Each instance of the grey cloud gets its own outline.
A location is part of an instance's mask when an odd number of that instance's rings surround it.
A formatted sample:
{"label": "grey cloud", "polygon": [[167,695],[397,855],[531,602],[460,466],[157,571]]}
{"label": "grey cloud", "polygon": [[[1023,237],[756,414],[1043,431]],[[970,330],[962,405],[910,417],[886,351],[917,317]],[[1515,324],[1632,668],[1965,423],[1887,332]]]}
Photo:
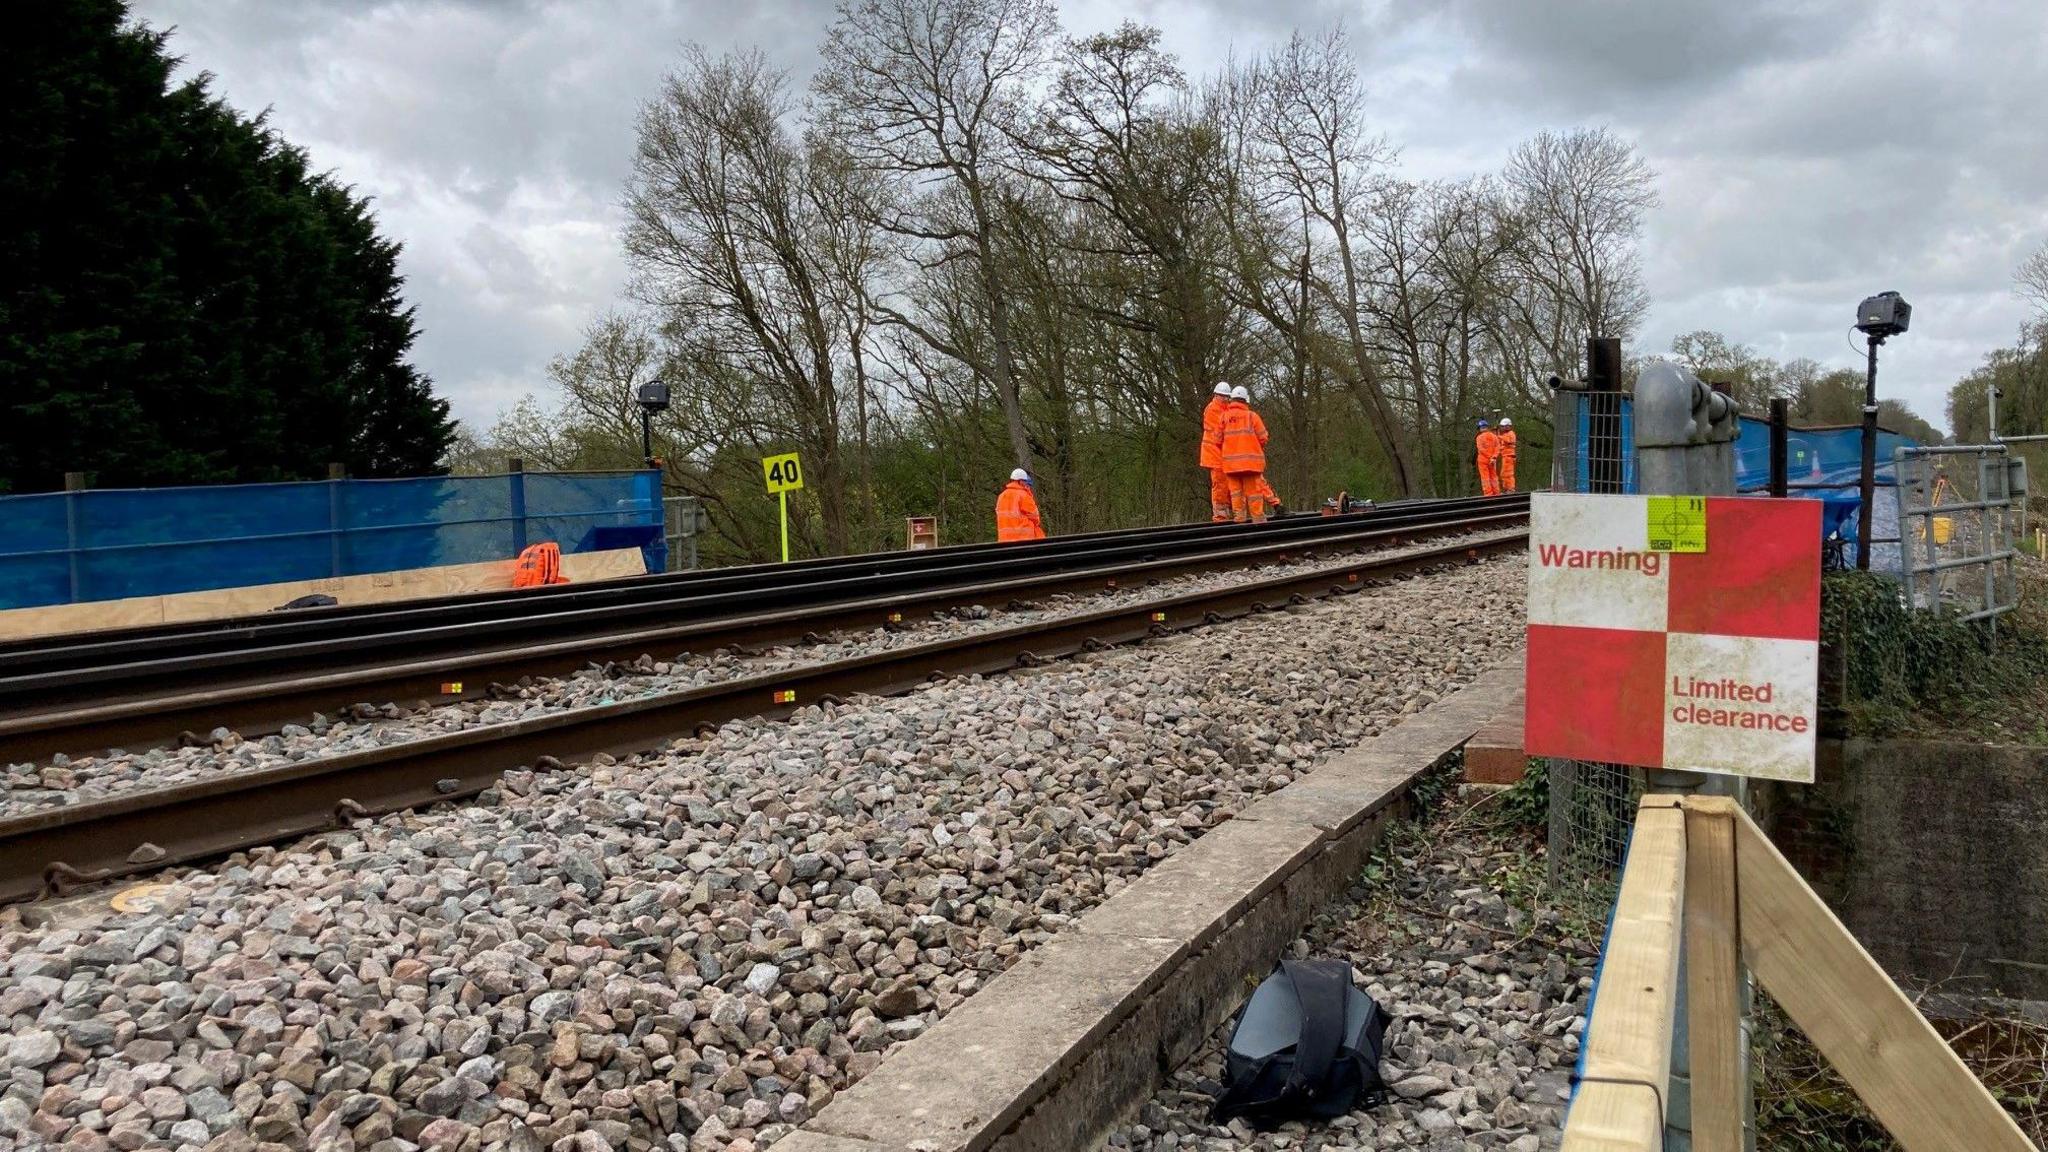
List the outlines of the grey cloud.
{"label": "grey cloud", "polygon": [[[1541,129],[1605,123],[1635,140],[1659,172],[1663,206],[1649,221],[1644,261],[1655,303],[1639,350],[1662,351],[1677,332],[1713,326],[1772,355],[1853,364],[1842,333],[1861,294],[1896,287],[1916,303],[1916,330],[1890,348],[1885,384],[1939,422],[1943,389],[1991,347],[2011,340],[2025,309],[2010,293],[2010,269],[2048,234],[2048,133],[2037,113],[2048,72],[2048,4],[2002,0],[1727,0],[1712,7],[1651,0],[1061,0],[1070,29],[1094,32],[1129,17],[1157,24],[1193,74],[1262,48],[1297,27],[1350,24],[1379,119],[1412,175],[1453,176],[1498,169],[1516,142]],[[136,0],[137,13],[155,26],[179,25],[173,45],[238,108],[272,107],[275,126],[374,200],[386,232],[406,245],[404,267],[423,330],[418,359],[465,419],[482,420],[543,382],[547,359],[573,349],[585,320],[616,301],[625,274],[618,243],[620,187],[630,162],[634,114],[691,39],[715,50],[759,46],[803,83],[832,14],[831,0],[292,0]]]}
{"label": "grey cloud", "polygon": [[271,108],[273,125],[373,201],[385,232],[405,245],[402,266],[423,332],[416,357],[463,419],[486,422],[525,391],[541,389],[548,358],[573,349],[585,320],[615,299],[625,274],[618,247],[618,198],[630,161],[635,113],[691,39],[714,49],[759,45],[791,72],[806,76],[831,11],[829,0],[654,0],[602,5],[559,0],[384,2],[230,0],[137,0],[136,14],[155,27],[177,26],[172,49],[185,57],[187,70],[214,72],[217,92],[245,112]]}

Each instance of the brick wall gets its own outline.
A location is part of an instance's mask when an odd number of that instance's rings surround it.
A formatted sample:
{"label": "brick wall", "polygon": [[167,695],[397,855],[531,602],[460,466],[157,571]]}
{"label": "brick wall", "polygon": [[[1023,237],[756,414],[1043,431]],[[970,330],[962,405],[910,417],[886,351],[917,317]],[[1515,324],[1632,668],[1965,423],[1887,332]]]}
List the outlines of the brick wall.
{"label": "brick wall", "polygon": [[1940,984],[1949,992],[2048,999],[2048,749],[1911,741],[1822,741],[1814,785],[1781,785],[1767,791],[1765,821],[1779,847],[1894,978],[1913,985]]}

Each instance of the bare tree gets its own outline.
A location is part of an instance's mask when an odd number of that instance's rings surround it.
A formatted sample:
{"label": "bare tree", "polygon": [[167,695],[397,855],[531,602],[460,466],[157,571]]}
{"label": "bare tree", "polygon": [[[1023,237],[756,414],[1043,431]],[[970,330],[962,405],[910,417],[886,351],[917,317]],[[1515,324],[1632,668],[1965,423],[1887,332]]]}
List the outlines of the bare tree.
{"label": "bare tree", "polygon": [[[1502,403],[1501,376],[1489,362],[1484,320],[1503,292],[1502,269],[1515,234],[1502,225],[1493,185],[1483,180],[1455,183],[1418,183],[1390,180],[1379,185],[1371,218],[1361,235],[1375,275],[1370,300],[1375,349],[1400,371],[1427,492],[1463,484],[1468,444],[1464,434],[1468,419]],[[1474,395],[1481,382],[1494,386],[1488,398]]]}
{"label": "bare tree", "polygon": [[2044,314],[2048,314],[2048,242],[2024,261],[2014,275],[2021,295],[2034,303]]}
{"label": "bare tree", "polygon": [[971,262],[989,347],[979,356],[889,302],[877,302],[877,313],[915,333],[935,350],[960,357],[992,385],[1002,406],[1012,454],[1020,468],[1031,466],[1010,327],[1012,301],[999,253],[1000,185],[1014,172],[1018,158],[1009,131],[1044,68],[1059,28],[1052,0],[841,0],[814,85],[822,103],[822,122],[856,164],[904,181],[906,195],[877,215],[882,227],[917,244],[917,261],[927,270],[959,261]]}
{"label": "bare tree", "polygon": [[848,237],[832,166],[782,126],[789,109],[785,79],[757,52],[712,59],[693,47],[683,69],[667,78],[660,98],[643,108],[628,201],[626,244],[639,295],[723,371],[687,374],[681,383],[700,390],[724,381],[745,387],[753,400],[721,412],[718,426],[764,450],[791,443],[807,456],[807,471],[816,478],[825,547],[844,553],[849,541],[846,472],[841,452],[840,358],[859,342],[854,328],[866,312],[848,304],[859,288],[832,284],[863,269],[857,239]]}
{"label": "bare tree", "polygon": [[1566,370],[1576,359],[1577,337],[1630,336],[1649,306],[1637,251],[1644,215],[1657,204],[1654,172],[1629,143],[1602,127],[1541,134],[1520,146],[1511,158],[1505,177],[1521,221],[1518,261],[1533,298],[1526,305],[1525,335],[1550,345],[1554,370]]}
{"label": "bare tree", "polygon": [[1265,354],[1250,329],[1247,312],[1227,291],[1231,245],[1218,208],[1225,157],[1219,127],[1191,94],[1174,58],[1159,48],[1159,30],[1127,22],[1113,32],[1068,42],[1030,147],[1051,187],[1071,206],[1073,219],[1059,241],[1074,248],[1073,279],[1062,291],[1070,323],[1093,327],[1092,350],[1105,357],[1105,400],[1152,429],[1162,451],[1180,458],[1180,482],[1163,483],[1156,471],[1152,491],[1165,499],[1162,512],[1195,499],[1200,412],[1215,381],[1250,377]]}
{"label": "bare tree", "polygon": [[1331,365],[1356,397],[1389,465],[1397,494],[1408,496],[1420,490],[1410,431],[1403,423],[1400,399],[1381,377],[1366,324],[1370,269],[1361,261],[1359,227],[1369,211],[1372,185],[1393,154],[1384,140],[1367,132],[1360,65],[1341,26],[1310,39],[1297,32],[1288,44],[1257,64],[1241,91],[1240,107],[1259,149],[1251,158],[1268,189],[1265,197],[1286,199],[1324,239],[1311,286],[1338,329],[1334,347],[1343,353]]}

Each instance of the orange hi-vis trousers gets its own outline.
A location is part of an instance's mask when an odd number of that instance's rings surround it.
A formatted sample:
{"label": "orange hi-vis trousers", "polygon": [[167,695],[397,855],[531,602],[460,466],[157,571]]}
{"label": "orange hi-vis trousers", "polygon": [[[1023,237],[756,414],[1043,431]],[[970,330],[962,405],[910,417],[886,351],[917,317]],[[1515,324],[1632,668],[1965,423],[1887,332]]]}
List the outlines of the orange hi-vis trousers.
{"label": "orange hi-vis trousers", "polygon": [[1265,522],[1268,514],[1266,497],[1262,489],[1263,478],[1261,473],[1239,473],[1226,476],[1232,520],[1236,522]]}
{"label": "orange hi-vis trousers", "polygon": [[1498,459],[1480,459],[1477,463],[1479,473],[1482,495],[1494,496],[1502,493]]}
{"label": "orange hi-vis trousers", "polygon": [[1209,468],[1212,522],[1229,522],[1233,517],[1228,475],[1220,468]]}

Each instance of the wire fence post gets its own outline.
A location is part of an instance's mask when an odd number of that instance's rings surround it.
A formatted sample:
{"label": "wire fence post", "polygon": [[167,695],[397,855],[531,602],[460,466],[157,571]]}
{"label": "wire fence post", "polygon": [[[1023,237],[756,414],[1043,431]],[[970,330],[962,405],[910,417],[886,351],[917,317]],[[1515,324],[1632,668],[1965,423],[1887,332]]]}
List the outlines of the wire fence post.
{"label": "wire fence post", "polygon": [[507,476],[510,494],[509,513],[512,536],[512,555],[517,556],[522,553],[528,545],[528,532],[526,490],[523,458],[514,457],[507,460]]}
{"label": "wire fence post", "polygon": [[345,522],[343,505],[344,499],[343,486],[346,480],[346,465],[330,462],[327,467],[328,522],[330,577],[339,577],[346,574],[344,559]]}
{"label": "wire fence post", "polygon": [[82,543],[82,494],[87,487],[87,474],[81,471],[65,472],[64,479],[69,594],[70,601],[75,603],[83,600],[84,590]]}

